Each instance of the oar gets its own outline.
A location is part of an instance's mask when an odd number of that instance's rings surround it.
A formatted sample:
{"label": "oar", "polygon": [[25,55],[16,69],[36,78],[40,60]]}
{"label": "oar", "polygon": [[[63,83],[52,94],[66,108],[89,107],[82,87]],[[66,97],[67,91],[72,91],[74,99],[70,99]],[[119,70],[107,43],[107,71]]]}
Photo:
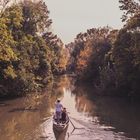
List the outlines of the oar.
{"label": "oar", "polygon": [[71,134],[73,133],[76,128],[72,122],[70,118],[69,119],[69,120],[71,123],[73,127],[73,131],[72,129]]}
{"label": "oar", "polygon": [[86,129],[84,128],[79,128],[75,127],[74,123],[73,123],[70,118],[69,116],[69,121],[70,121],[74,129],[72,130],[71,135],[73,133],[75,129]]}
{"label": "oar", "polygon": [[70,118],[69,119],[71,123],[74,128],[75,130],[76,128],[72,122]]}

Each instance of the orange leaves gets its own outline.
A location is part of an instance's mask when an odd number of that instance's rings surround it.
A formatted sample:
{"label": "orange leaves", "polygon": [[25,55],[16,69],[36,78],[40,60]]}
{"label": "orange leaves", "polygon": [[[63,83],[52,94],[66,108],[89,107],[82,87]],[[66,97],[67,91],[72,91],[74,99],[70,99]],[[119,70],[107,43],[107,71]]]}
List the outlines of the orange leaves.
{"label": "orange leaves", "polygon": [[84,70],[87,66],[91,56],[92,52],[92,47],[87,43],[86,42],[84,49],[80,51],[80,53],[77,59],[78,59],[77,63],[77,67],[78,71],[80,70]]}

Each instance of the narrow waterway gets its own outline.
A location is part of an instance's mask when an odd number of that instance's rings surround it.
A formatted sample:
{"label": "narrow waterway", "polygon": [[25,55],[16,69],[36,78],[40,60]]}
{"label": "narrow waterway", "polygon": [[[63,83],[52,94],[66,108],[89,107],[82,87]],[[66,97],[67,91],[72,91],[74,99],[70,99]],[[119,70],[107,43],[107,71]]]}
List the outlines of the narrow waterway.
{"label": "narrow waterway", "polygon": [[[94,91],[92,87],[85,86],[81,86],[75,87],[73,83],[73,79],[67,76],[63,76],[56,79],[54,84],[50,85],[45,91],[44,93],[36,94],[32,94],[25,97],[4,101],[0,101],[0,140],[140,140],[140,116],[139,105],[135,103],[130,102],[123,99],[115,98],[103,97],[99,97],[95,96]],[[77,129],[73,129],[71,122],[67,130],[60,134],[54,131],[52,127],[52,117],[54,110],[54,106],[55,102],[58,98],[62,100],[63,105],[67,108],[71,121]]]}

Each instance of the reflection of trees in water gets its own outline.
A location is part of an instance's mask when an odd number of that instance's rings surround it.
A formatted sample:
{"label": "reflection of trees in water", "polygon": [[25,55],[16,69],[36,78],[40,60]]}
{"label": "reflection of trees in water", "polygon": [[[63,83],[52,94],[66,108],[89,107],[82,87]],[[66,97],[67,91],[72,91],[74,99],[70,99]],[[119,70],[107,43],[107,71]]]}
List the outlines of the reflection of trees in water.
{"label": "reflection of trees in water", "polygon": [[76,100],[75,98],[76,102],[76,108],[78,112],[82,112],[90,114],[94,112],[94,108],[95,106],[90,100],[86,99],[88,98],[84,95],[80,96],[76,96]]}
{"label": "reflection of trees in water", "polygon": [[52,90],[49,95],[49,101],[51,108],[54,108],[54,103],[55,103],[57,99],[62,99],[64,96],[64,88],[68,88],[68,89],[72,86],[71,81],[72,83],[72,78],[64,75],[65,76],[57,77],[58,78],[54,80],[54,84],[53,85]]}
{"label": "reflection of trees in water", "polygon": [[73,90],[73,94],[75,94],[76,108],[78,112],[83,112],[87,114],[88,115],[92,115],[94,114],[95,116],[95,111],[94,111],[96,107],[92,99],[89,98],[89,94],[91,94],[91,92],[88,87],[88,90],[87,87],[82,86],[78,86]]}
{"label": "reflection of trees in water", "polygon": [[0,125],[1,123],[0,130],[0,138],[4,140],[4,139],[9,140],[16,140],[31,139],[35,136],[34,132],[39,126],[42,121],[46,118],[50,116],[52,106],[50,106],[51,101],[52,101],[50,97],[49,96],[49,92],[51,92],[53,87],[51,86],[49,86],[47,90],[42,93],[30,94],[25,97],[13,100],[8,102],[12,106],[7,106],[4,108],[0,108],[0,112],[5,112],[5,114],[1,115],[0,118]]}
{"label": "reflection of trees in water", "polygon": [[[3,116],[0,117],[0,121],[1,125],[0,128],[1,129],[0,134],[0,138],[4,140],[4,139],[9,140],[19,140],[28,139],[33,137],[33,134],[32,134],[35,129],[37,129],[40,124],[40,120],[44,117],[46,117],[46,115],[48,112],[47,108],[46,110],[46,105],[45,103],[42,107],[42,104],[38,104],[38,102],[40,103],[42,99],[44,99],[43,94],[42,96],[40,95],[36,100],[35,96],[30,95],[30,96],[22,98],[13,101],[10,101],[11,106],[7,106],[7,108],[3,108],[7,111],[6,112]],[[36,105],[35,103],[36,101]]]}
{"label": "reflection of trees in water", "polygon": [[84,85],[80,86],[76,86],[72,93],[77,97],[75,99],[76,103],[76,107],[79,112],[84,112],[94,117],[96,115],[98,118],[101,125],[111,126],[114,127],[116,132],[125,132],[128,137],[138,137],[139,140],[140,138],[140,117],[139,106],[140,104],[133,104],[126,100],[119,98],[104,97],[98,96],[94,93],[94,91],[92,87],[88,86],[85,87]]}
{"label": "reflection of trees in water", "polygon": [[50,84],[43,93],[30,94],[25,97],[17,99],[18,100],[11,101],[8,103],[12,105],[11,106],[7,106],[4,108],[0,108],[0,112],[6,112],[0,115],[0,125],[1,123],[0,130],[0,138],[2,139],[11,140],[28,139],[26,138],[32,139],[34,136],[33,132],[38,128],[41,122],[39,121],[43,121],[45,117],[46,118],[51,115],[51,109],[54,108],[54,104],[57,98],[59,98],[63,96],[63,87],[69,87],[70,85],[70,80],[66,77],[57,78],[57,79],[54,84]]}
{"label": "reflection of trees in water", "polygon": [[[44,93],[28,95],[27,97],[22,98],[12,101],[8,102],[9,106],[8,105],[4,107],[0,107],[1,116],[0,117],[0,138],[4,140],[4,139],[9,140],[32,139],[34,135],[33,131],[40,126],[42,119],[46,118],[51,115],[50,113],[52,108],[54,108],[54,104],[57,98],[61,98],[63,95],[63,88],[69,89],[73,89],[72,93],[75,97],[76,107],[79,112],[85,112],[86,114],[94,117],[95,115],[98,116],[101,125],[112,126],[116,128],[115,132],[124,132],[128,133],[129,137],[137,137],[137,139],[140,139],[140,118],[139,105],[133,104],[129,102],[122,99],[111,98],[107,97],[101,97],[95,96],[94,92],[92,87],[84,86],[76,86],[74,90],[74,88],[71,78],[67,77],[61,77],[56,80],[54,84],[49,87]],[[42,134],[39,131],[38,134]]]}
{"label": "reflection of trees in water", "polygon": [[107,98],[103,97],[105,98],[100,98],[96,99],[96,102],[97,108],[96,112],[99,117],[100,121],[101,124],[105,124],[106,125],[115,127],[117,132],[126,132],[128,136],[132,137],[136,137],[140,138],[140,114],[138,105],[133,105],[129,102],[123,99],[112,98],[106,97]]}

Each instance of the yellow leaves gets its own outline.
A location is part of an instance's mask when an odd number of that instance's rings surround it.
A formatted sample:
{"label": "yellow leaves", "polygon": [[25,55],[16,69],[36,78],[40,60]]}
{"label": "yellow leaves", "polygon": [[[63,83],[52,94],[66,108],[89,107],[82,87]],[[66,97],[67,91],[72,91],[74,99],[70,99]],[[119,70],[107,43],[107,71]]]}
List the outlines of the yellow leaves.
{"label": "yellow leaves", "polygon": [[0,18],[0,31],[2,31],[2,30],[7,28],[7,27],[5,23],[6,23],[8,19],[6,18]]}
{"label": "yellow leaves", "polygon": [[14,5],[9,8],[7,8],[4,14],[4,18],[7,18],[8,19],[6,24],[10,27],[13,26],[11,27],[20,28],[22,27],[23,18],[22,11],[21,7]]}
{"label": "yellow leaves", "polygon": [[8,68],[4,70],[5,76],[5,78],[11,77],[12,79],[16,78],[17,75],[16,74],[14,70],[12,65],[11,65],[7,67]]}
{"label": "yellow leaves", "polygon": [[16,55],[11,47],[13,45],[14,45],[15,42],[14,41],[10,31],[8,31],[8,27],[6,25],[7,19],[5,18],[1,18],[0,21],[0,61],[15,61],[17,60],[17,56]]}
{"label": "yellow leaves", "polygon": [[0,42],[0,61],[13,61],[11,60],[16,61],[18,59],[16,55],[13,51],[12,48],[5,46],[3,46]]}

